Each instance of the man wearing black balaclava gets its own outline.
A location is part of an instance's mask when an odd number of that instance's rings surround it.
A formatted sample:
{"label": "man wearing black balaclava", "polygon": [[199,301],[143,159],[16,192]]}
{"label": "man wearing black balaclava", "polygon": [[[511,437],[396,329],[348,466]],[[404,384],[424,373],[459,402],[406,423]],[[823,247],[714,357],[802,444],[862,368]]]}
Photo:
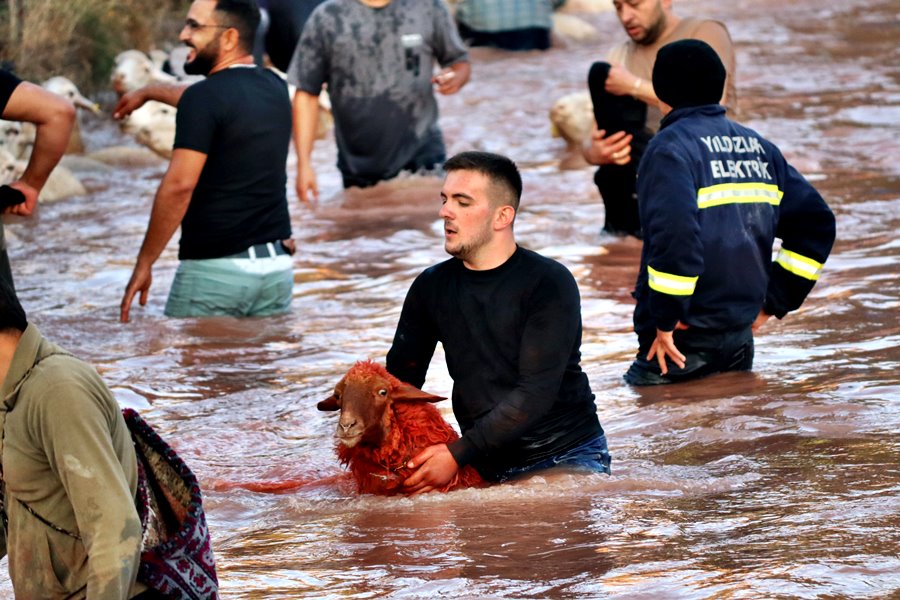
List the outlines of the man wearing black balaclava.
{"label": "man wearing black balaclava", "polygon": [[609,234],[642,236],[636,200],[636,172],[647,143],[658,129],[661,116],[651,81],[652,69],[659,49],[668,43],[683,39],[699,39],[711,45],[723,61],[728,72],[725,89],[721,102],[734,114],[737,109],[737,96],[735,82],[735,53],[732,41],[725,24],[712,19],[679,16],[675,13],[672,0],[613,0],[612,4],[628,39],[612,48],[603,62],[593,63],[588,74],[588,86],[591,94],[596,123],[596,127],[584,145],[583,154],[588,163],[599,166],[593,178],[603,202],[605,211],[603,231]]}
{"label": "man wearing black balaclava", "polygon": [[[699,40],[680,40],[660,48],[652,74],[652,83],[664,114],[659,132],[650,142],[638,170],[637,194],[644,239],[641,267],[636,286],[634,322],[640,349],[624,379],[633,386],[672,383],[726,371],[751,370],[754,352],[753,333],[771,316],[781,317],[800,306],[819,277],[835,238],[835,217],[817,191],[786,161],[777,147],[757,133],[726,118],[720,102],[727,71],[711,46]],[[775,260],[771,260],[774,238],[782,240]]]}

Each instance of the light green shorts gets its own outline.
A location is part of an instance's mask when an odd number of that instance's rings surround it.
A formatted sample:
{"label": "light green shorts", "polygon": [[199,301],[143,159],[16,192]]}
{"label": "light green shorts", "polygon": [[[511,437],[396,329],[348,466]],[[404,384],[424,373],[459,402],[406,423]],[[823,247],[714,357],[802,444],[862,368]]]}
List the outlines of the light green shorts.
{"label": "light green shorts", "polygon": [[172,317],[236,316],[266,316],[286,313],[290,311],[293,286],[293,272],[291,256],[279,255],[274,257],[256,258],[224,258],[181,261],[176,272],[165,309],[165,315]]}

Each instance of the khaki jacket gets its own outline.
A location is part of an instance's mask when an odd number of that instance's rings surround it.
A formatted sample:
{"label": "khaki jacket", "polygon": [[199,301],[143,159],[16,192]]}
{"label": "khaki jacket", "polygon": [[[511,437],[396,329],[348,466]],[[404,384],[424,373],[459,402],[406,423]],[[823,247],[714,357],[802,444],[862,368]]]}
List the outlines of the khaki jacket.
{"label": "khaki jacket", "polygon": [[[0,525],[0,556],[8,552],[10,575],[17,598],[42,600],[59,598],[126,599],[146,588],[135,583],[141,546],[141,527],[134,501],[137,482],[137,464],[131,437],[115,399],[92,366],[62,352],[58,346],[43,339],[36,327],[29,325],[20,340],[1,390],[0,427],[3,431],[2,460],[8,531]],[[79,536],[80,540],[48,527],[22,505],[22,501],[53,524]]]}

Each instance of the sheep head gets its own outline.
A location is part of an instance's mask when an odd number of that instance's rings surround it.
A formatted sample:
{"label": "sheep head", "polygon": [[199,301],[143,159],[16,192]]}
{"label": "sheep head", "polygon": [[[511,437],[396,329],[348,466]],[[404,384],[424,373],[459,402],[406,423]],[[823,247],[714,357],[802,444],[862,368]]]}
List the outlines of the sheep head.
{"label": "sheep head", "polygon": [[67,78],[62,76],[55,76],[42,83],[42,87],[47,90],[63,97],[73,103],[76,107],[88,110],[95,114],[100,114],[100,106],[84,96],[81,93],[75,84]]}
{"label": "sheep head", "polygon": [[354,365],[335,387],[333,394],[316,405],[320,411],[341,411],[335,434],[339,441],[347,447],[353,447],[359,444],[378,446],[389,437],[394,421],[392,406],[396,402],[437,402],[446,398],[427,393],[394,377],[383,367],[371,361],[360,361]]}

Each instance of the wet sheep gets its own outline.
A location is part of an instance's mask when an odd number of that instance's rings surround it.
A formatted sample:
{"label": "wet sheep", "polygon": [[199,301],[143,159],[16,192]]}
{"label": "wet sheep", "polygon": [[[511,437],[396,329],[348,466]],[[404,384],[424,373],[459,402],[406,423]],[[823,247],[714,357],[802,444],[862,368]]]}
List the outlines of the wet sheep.
{"label": "wet sheep", "polygon": [[[411,385],[402,382],[387,372],[384,367],[371,361],[360,361],[354,365],[336,386],[333,394],[317,404],[318,409],[324,411],[341,411],[335,434],[337,439],[336,452],[342,464],[347,465],[360,493],[387,495],[403,494],[402,482],[414,472],[406,466],[409,461],[428,446],[452,442],[460,437],[432,404],[445,398],[426,393]],[[460,488],[484,486],[485,482],[471,466],[464,466],[448,484],[438,490],[444,492]]]}

